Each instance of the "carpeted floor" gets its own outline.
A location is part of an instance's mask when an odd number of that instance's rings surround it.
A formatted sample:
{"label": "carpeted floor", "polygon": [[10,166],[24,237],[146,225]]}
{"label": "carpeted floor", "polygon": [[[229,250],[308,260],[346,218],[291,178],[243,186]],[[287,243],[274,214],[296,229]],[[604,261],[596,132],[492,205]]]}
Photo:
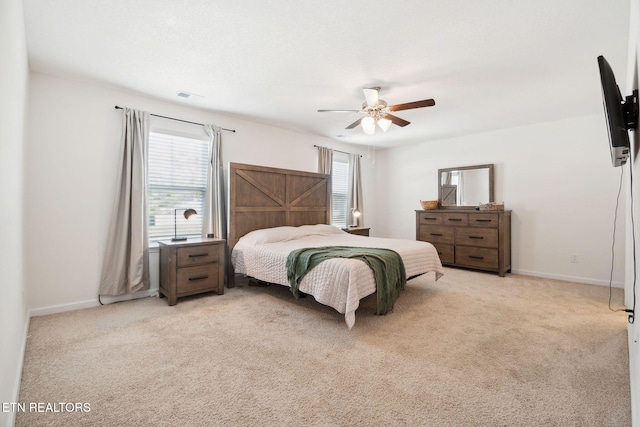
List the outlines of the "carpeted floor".
{"label": "carpeted floor", "polygon": [[[20,397],[26,411],[18,412],[16,426],[177,426],[242,425],[348,426],[381,425],[406,426],[624,426],[631,425],[626,316],[607,310],[608,288],[514,275],[500,278],[495,275],[448,268],[444,277],[436,283],[431,275],[411,280],[390,315],[375,316],[375,297],[366,297],[356,315],[356,325],[349,331],[341,314],[308,298],[294,300],[284,286],[229,288],[223,296],[207,295],[184,299],[170,308],[164,299],[150,298],[31,319]],[[80,403],[83,411],[65,412],[72,407],[61,403]],[[615,289],[614,302],[621,302],[622,291]]]}

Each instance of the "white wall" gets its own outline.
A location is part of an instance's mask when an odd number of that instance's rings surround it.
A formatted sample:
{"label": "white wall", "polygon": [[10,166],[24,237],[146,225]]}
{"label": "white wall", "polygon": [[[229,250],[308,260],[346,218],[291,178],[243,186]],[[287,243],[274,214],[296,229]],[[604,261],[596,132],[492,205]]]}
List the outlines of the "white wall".
{"label": "white wall", "polygon": [[[386,236],[415,239],[415,209],[420,209],[419,200],[437,199],[437,170],[441,168],[493,163],[495,167],[495,197],[497,202],[505,202],[506,208],[512,210],[512,270],[519,273],[596,284],[609,284],[612,236],[616,198],[620,180],[620,170],[611,166],[604,115],[595,115],[406,146],[378,152],[379,175],[375,186],[393,189],[377,199],[374,208],[378,213],[377,226]],[[622,198],[618,224],[614,286],[622,287],[624,275],[624,198]],[[577,254],[579,263],[570,263],[570,254]]]}
{"label": "white wall", "polygon": [[[98,287],[115,189],[120,143],[122,111],[113,109],[115,105],[142,109],[153,113],[201,123],[212,123],[226,128],[237,129],[236,133],[223,132],[222,163],[236,162],[309,171],[317,171],[317,151],[315,144],[367,155],[367,147],[339,144],[324,138],[315,137],[166,102],[126,91],[35,73],[30,78],[28,145],[26,153],[26,223],[27,281],[30,291],[29,305],[35,315],[96,305]],[[364,161],[363,168],[365,210],[374,193],[372,163]],[[193,132],[203,132],[201,127],[153,118],[151,126]],[[367,223],[372,225],[376,214],[367,212]],[[157,256],[153,255],[151,262],[157,269]],[[158,275],[154,269],[152,279]]]}
{"label": "white wall", "polygon": [[[0,0],[0,55],[2,62],[0,69],[0,138],[0,238],[3,250],[0,259],[0,329],[2,333],[2,344],[0,348],[0,402],[17,402],[28,321],[28,316],[24,275],[24,241],[22,232],[23,216],[23,174],[28,70],[22,2],[18,0]],[[15,413],[0,411],[0,426],[9,426],[13,424]]]}

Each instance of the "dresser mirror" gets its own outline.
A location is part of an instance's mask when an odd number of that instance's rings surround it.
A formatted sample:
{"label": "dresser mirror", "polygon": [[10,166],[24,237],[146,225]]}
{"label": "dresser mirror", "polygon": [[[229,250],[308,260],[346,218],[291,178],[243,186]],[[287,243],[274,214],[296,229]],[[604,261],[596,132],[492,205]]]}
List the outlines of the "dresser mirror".
{"label": "dresser mirror", "polygon": [[439,169],[438,177],[438,197],[440,209],[473,209],[479,205],[494,202],[494,164],[480,165]]}

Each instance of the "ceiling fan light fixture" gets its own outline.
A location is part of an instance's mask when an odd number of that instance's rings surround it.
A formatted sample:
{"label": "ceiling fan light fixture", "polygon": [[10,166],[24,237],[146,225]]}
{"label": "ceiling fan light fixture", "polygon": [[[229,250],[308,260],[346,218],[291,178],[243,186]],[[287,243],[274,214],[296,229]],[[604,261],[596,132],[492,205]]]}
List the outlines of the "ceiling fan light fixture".
{"label": "ceiling fan light fixture", "polygon": [[365,117],[357,120],[346,127],[347,130],[356,128],[358,125],[362,125],[362,129],[366,134],[371,135],[375,134],[376,123],[385,133],[393,123],[400,127],[404,127],[410,124],[410,122],[389,113],[392,112],[434,106],[436,102],[432,99],[427,99],[400,104],[396,104],[389,106],[386,101],[379,98],[380,87],[363,88],[365,100],[361,110],[318,110],[318,112],[355,112],[363,114]]}
{"label": "ceiling fan light fixture", "polygon": [[378,126],[385,132],[389,129],[392,123],[392,121],[388,119],[384,118],[382,118],[377,121]]}
{"label": "ceiling fan light fixture", "polygon": [[365,117],[361,120],[361,124],[364,132],[369,135],[373,135],[375,132],[375,127],[376,123],[373,117],[369,116],[366,117]]}

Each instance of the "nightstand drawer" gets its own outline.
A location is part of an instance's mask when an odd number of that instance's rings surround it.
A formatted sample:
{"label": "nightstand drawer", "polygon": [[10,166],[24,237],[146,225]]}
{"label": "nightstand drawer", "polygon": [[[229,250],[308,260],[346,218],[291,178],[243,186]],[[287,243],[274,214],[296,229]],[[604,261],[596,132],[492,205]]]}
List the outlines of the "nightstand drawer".
{"label": "nightstand drawer", "polygon": [[369,234],[370,228],[366,227],[351,227],[347,228],[343,228],[342,230],[350,234],[354,235],[367,236],[368,238]]}
{"label": "nightstand drawer", "polygon": [[180,248],[177,249],[177,266],[182,267],[200,264],[218,262],[219,247],[215,245],[203,245],[199,246],[195,246]]}
{"label": "nightstand drawer", "polygon": [[218,284],[219,264],[209,264],[198,266],[179,268],[177,271],[177,294],[189,293],[197,290],[217,288]]}

